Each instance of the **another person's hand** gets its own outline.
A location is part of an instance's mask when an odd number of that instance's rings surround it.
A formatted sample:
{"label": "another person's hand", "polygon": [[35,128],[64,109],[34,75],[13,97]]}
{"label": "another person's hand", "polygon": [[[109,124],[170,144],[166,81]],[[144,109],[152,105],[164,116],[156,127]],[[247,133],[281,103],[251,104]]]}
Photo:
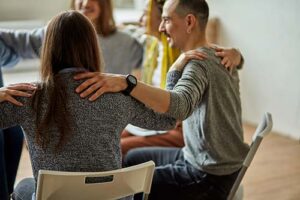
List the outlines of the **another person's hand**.
{"label": "another person's hand", "polygon": [[76,80],[87,79],[81,85],[76,88],[76,93],[80,93],[80,97],[84,98],[90,95],[89,100],[92,101],[96,100],[100,96],[105,93],[112,92],[119,92],[125,90],[127,86],[126,77],[123,75],[113,74],[94,72],[84,72],[86,73],[81,73],[74,76],[75,81]]}
{"label": "another person's hand", "polygon": [[226,48],[214,46],[213,47],[216,51],[216,56],[218,56],[222,58],[221,64],[225,66],[229,70],[236,67],[241,64],[242,58],[240,51],[234,48]]}
{"label": "another person's hand", "polygon": [[12,84],[6,87],[1,87],[0,90],[0,102],[7,101],[12,103],[18,106],[23,106],[23,104],[15,99],[14,96],[26,97],[30,97],[33,95],[30,93],[36,89],[36,86],[32,84],[26,83],[20,83],[18,84]]}
{"label": "another person's hand", "polygon": [[189,61],[193,59],[199,60],[203,60],[207,58],[207,55],[205,53],[198,50],[192,50],[185,52],[181,54],[173,64],[170,69],[170,71],[174,70],[181,71],[183,70],[188,61]]}

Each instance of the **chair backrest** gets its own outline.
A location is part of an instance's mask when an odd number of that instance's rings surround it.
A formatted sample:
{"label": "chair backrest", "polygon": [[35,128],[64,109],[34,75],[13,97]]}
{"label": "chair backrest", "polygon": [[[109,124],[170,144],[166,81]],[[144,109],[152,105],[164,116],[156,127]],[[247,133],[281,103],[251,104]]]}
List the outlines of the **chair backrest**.
{"label": "chair backrest", "polygon": [[233,186],[227,199],[228,200],[232,200],[247,170],[250,165],[259,146],[263,138],[270,133],[271,130],[273,125],[271,113],[265,113],[263,118],[261,122],[258,126],[252,138],[252,142],[250,146],[250,149],[243,163],[243,165]]}
{"label": "chair backrest", "polygon": [[68,199],[77,200],[85,199],[94,200],[100,200],[117,199],[135,194],[136,193],[144,192],[144,197],[147,198],[150,192],[152,181],[155,165],[153,161],[148,162],[133,166],[116,170],[103,172],[65,172],[41,170],[39,172],[36,195],[36,200],[64,200]]}

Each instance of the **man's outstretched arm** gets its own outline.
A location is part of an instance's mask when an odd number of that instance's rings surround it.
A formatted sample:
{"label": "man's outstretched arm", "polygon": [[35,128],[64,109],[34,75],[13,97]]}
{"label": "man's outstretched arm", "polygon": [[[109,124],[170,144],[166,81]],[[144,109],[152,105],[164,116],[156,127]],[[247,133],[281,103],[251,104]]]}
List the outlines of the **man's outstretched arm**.
{"label": "man's outstretched arm", "polygon": [[15,51],[14,51],[6,45],[4,43],[0,38],[0,67],[13,66],[18,63],[18,62],[20,59],[18,55],[17,55]]}
{"label": "man's outstretched arm", "polygon": [[4,43],[6,45],[10,48],[15,52],[16,52],[19,57],[25,59],[39,58],[40,54],[40,51],[42,44],[44,36],[45,28],[37,28],[39,29],[29,30],[31,31],[23,30],[18,30],[0,29],[0,38]]}

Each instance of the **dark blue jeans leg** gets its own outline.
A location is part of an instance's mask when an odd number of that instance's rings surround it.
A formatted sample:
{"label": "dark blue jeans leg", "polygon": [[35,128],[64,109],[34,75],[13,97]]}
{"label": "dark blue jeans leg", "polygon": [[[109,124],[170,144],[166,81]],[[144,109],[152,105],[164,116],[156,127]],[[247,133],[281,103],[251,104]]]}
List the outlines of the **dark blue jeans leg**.
{"label": "dark blue jeans leg", "polygon": [[[153,199],[157,200],[162,199],[166,200],[169,199],[175,199],[173,200],[179,199],[178,196],[179,188],[178,184],[174,180],[174,173],[172,169],[172,163],[176,162],[182,156],[181,149],[179,148],[155,147],[148,147],[144,148],[137,148],[130,151],[127,154],[124,161],[125,166],[130,166],[138,164],[152,160],[156,165],[150,194],[149,199]],[[134,200],[138,200],[142,199],[142,194],[134,195]]]}
{"label": "dark blue jeans leg", "polygon": [[137,148],[129,151],[127,156],[125,157],[124,162],[124,166],[126,167],[135,165],[152,160],[156,164],[154,165],[159,166],[167,164],[174,162],[179,159],[179,158],[181,154],[181,148],[161,147],[145,147],[141,148]]}
{"label": "dark blue jeans leg", "polygon": [[29,200],[36,199],[31,197],[35,194],[35,182],[34,178],[26,178],[22,180],[17,184],[17,185],[12,195],[12,199],[15,200]]}
{"label": "dark blue jeans leg", "polygon": [[8,199],[5,197],[9,195],[13,192],[13,190],[14,184],[17,172],[23,145],[23,138],[24,138],[22,129],[20,126],[16,126],[11,128],[5,129],[1,131],[2,133],[0,137],[1,142],[0,143],[0,158],[1,156],[0,161],[1,187],[3,182],[3,187],[0,188],[0,195],[4,197],[0,196],[0,199]]}
{"label": "dark blue jeans leg", "polygon": [[[225,200],[232,185],[236,177],[237,172],[229,175],[219,176],[209,174],[193,167],[191,164],[184,160],[182,149],[172,148],[138,148],[128,152],[124,162],[126,166],[134,165],[151,160],[153,160],[156,165],[152,185],[151,192],[149,198],[151,200],[166,200],[170,199],[175,200],[182,200],[186,199],[193,200]],[[135,195],[135,199],[141,199],[141,196]]]}
{"label": "dark blue jeans leg", "polygon": [[3,132],[0,128],[0,199],[6,200],[9,199],[8,190],[7,182],[6,171],[5,157],[4,146],[4,137]]}

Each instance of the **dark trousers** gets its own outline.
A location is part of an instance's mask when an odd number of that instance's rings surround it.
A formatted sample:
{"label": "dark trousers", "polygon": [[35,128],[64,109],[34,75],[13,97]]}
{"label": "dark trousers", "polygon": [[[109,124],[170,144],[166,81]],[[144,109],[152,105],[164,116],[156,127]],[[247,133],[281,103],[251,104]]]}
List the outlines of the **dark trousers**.
{"label": "dark trousers", "polygon": [[[212,175],[199,170],[193,167],[191,164],[184,160],[182,150],[179,148],[170,148],[148,147],[146,148],[139,148],[129,151],[124,161],[125,167],[134,165],[153,160],[156,165],[152,185],[151,192],[149,198],[151,200],[166,200],[170,199],[175,200],[216,200],[225,200],[237,176],[238,171],[230,175],[220,176]],[[135,195],[135,199],[141,199],[141,194]]]}
{"label": "dark trousers", "polygon": [[0,128],[0,198],[1,200],[5,200],[9,199],[9,195],[13,192],[13,189],[17,171],[22,150],[23,140],[23,132],[20,126],[16,126],[11,128],[2,130]]}

